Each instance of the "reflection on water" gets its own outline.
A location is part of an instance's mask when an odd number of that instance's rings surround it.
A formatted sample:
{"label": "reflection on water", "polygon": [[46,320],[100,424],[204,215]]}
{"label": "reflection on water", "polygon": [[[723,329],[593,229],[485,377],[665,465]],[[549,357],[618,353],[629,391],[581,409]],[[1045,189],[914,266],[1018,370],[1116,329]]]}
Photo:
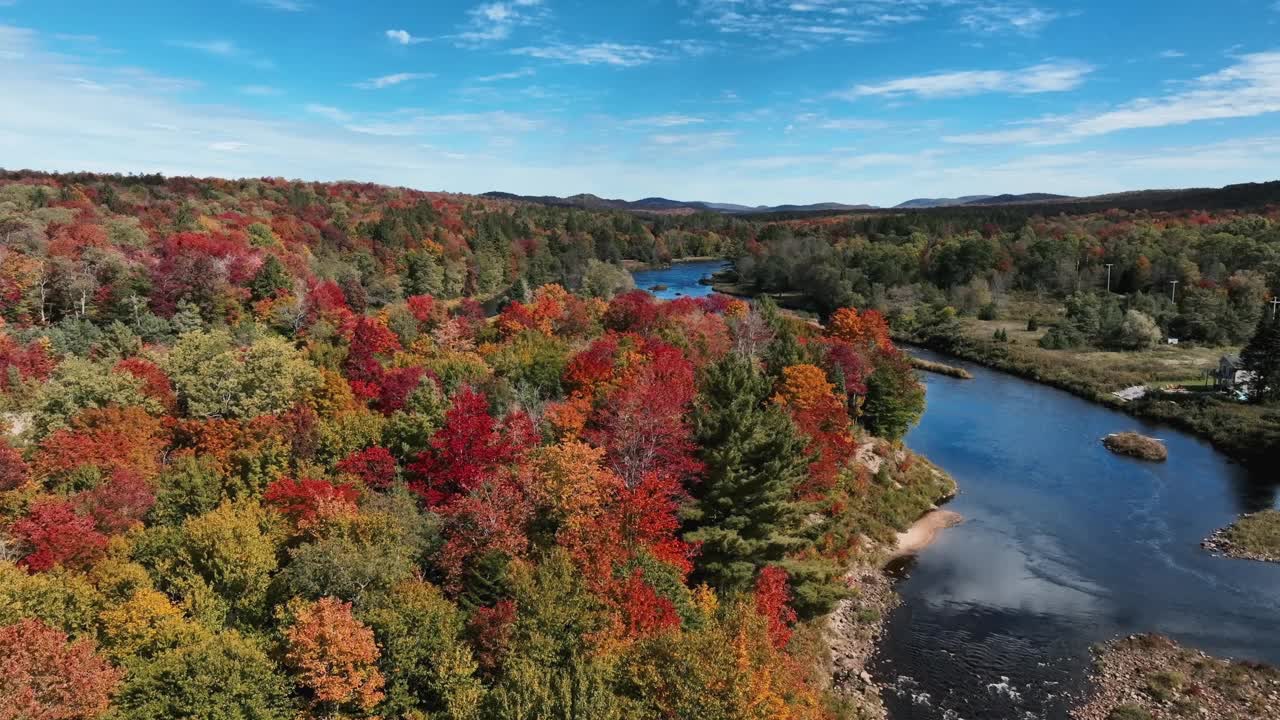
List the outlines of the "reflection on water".
{"label": "reflection on water", "polygon": [[[967,522],[949,530],[913,561],[897,566],[904,603],[891,618],[875,672],[890,685],[885,697],[894,719],[1062,718],[1083,688],[1091,644],[1121,634],[1155,630],[1212,653],[1280,663],[1280,566],[1219,558],[1200,551],[1199,540],[1240,513],[1276,503],[1276,481],[1252,476],[1195,438],[1094,405],[1064,393],[978,367],[966,366],[976,375],[971,382],[928,374],[928,409],[922,423],[908,436],[907,443],[956,476],[963,492],[948,506],[965,516]],[[1169,463],[1154,465],[1112,455],[1098,441],[1106,433],[1131,429],[1165,439],[1170,451]]]}

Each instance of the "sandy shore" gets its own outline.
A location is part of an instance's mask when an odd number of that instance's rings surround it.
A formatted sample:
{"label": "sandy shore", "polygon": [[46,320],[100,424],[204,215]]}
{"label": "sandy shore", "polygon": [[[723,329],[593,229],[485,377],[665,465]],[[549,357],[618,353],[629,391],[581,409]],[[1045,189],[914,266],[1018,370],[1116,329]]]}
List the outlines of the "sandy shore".
{"label": "sandy shore", "polygon": [[897,546],[878,556],[879,560],[855,563],[846,576],[846,581],[855,592],[854,597],[842,601],[828,619],[827,638],[830,654],[828,673],[838,695],[853,701],[861,710],[859,718],[883,720],[887,715],[880,698],[881,688],[866,671],[866,664],[883,635],[885,620],[901,600],[893,588],[893,581],[883,569],[883,564],[896,558],[917,553],[934,541],[942,530],[959,524],[963,518],[953,511],[934,509],[925,514],[905,532],[898,534]]}
{"label": "sandy shore", "polygon": [[927,513],[913,524],[907,531],[898,534],[896,550],[891,554],[891,559],[916,554],[931,544],[942,530],[959,525],[963,520],[962,516],[955,512],[941,509],[936,509]]}

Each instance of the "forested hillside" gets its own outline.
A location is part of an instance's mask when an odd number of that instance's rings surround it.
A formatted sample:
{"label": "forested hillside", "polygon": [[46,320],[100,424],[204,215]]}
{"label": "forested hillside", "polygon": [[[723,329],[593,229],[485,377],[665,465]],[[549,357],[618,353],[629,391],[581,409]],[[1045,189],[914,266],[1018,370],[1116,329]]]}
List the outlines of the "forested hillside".
{"label": "forested hillside", "polygon": [[[783,222],[767,225],[737,265],[744,284],[765,292],[799,291],[825,313],[846,304],[903,305],[918,301],[946,301],[962,312],[977,313],[996,293],[1023,290],[1063,299],[1076,292],[1101,293],[1107,289],[1110,264],[1110,290],[1117,296],[1127,296],[1126,305],[1151,314],[1163,327],[1181,337],[1209,342],[1242,341],[1254,329],[1268,291],[1280,288],[1280,209],[1266,211],[1205,213],[1200,211],[1160,212],[1114,210],[1104,213],[1042,215],[1031,210],[999,209],[953,211],[948,209],[895,215]],[[1175,303],[1170,281],[1178,283]]]}
{"label": "forested hillside", "polygon": [[854,457],[876,437],[898,440],[923,412],[924,392],[877,312],[839,309],[825,331],[780,315],[767,300],[754,307],[720,296],[663,303],[635,290],[616,261],[738,252],[751,238],[751,225],[714,216],[668,219],[543,207],[362,185],[27,174],[0,183],[0,646],[2,716],[20,718],[655,718],[826,718],[865,712],[830,692],[817,619],[853,592],[843,578],[849,560],[915,518],[941,491],[934,475],[907,453],[881,451],[876,474]]}

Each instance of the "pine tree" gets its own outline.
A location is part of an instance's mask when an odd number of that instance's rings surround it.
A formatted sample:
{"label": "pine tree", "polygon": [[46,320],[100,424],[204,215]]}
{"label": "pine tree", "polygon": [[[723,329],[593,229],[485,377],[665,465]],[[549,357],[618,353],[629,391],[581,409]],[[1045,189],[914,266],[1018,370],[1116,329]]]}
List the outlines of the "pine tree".
{"label": "pine tree", "polygon": [[780,376],[783,368],[805,362],[804,352],[790,321],[782,314],[777,305],[769,295],[761,295],[756,302],[756,308],[764,322],[773,332],[773,338],[765,349],[762,358],[770,374],[776,378]]}
{"label": "pine tree", "polygon": [[[762,567],[787,563],[787,557],[812,545],[803,532],[804,505],[795,499],[796,488],[806,479],[810,458],[806,444],[782,409],[766,401],[771,391],[770,382],[743,357],[731,355],[707,369],[702,379],[702,389],[693,414],[695,431],[706,470],[703,480],[690,488],[695,500],[687,515],[685,541],[702,543],[694,575],[725,592],[749,591]],[[797,597],[830,597],[829,588],[796,588]],[[802,572],[796,577],[799,582],[828,583],[827,573]]]}
{"label": "pine tree", "polygon": [[280,290],[286,290],[292,287],[292,279],[282,263],[273,255],[267,255],[266,259],[251,281],[250,287],[254,300],[262,300],[272,297]]}
{"label": "pine tree", "polygon": [[1245,370],[1255,374],[1250,383],[1250,398],[1253,402],[1262,403],[1280,399],[1280,320],[1264,315],[1259,322],[1255,334],[1243,351],[1241,356],[1242,364]]}

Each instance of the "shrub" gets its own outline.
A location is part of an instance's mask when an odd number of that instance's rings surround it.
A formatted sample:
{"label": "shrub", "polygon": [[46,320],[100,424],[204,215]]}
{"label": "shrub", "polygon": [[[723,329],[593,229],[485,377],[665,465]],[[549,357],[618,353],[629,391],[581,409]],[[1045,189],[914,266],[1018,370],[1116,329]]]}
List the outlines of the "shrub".
{"label": "shrub", "polygon": [[1138,706],[1131,704],[1126,704],[1114,708],[1108,715],[1107,720],[1151,720],[1151,716],[1149,712]]}

